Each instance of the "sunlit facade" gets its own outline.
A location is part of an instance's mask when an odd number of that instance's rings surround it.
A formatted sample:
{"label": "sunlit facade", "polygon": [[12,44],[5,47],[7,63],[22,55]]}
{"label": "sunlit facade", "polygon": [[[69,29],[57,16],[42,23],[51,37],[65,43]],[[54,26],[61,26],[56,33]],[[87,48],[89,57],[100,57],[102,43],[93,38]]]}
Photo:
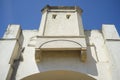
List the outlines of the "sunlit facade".
{"label": "sunlit facade", "polygon": [[118,80],[120,77],[120,67],[119,62],[120,54],[120,38],[118,33],[114,25],[107,24],[103,24],[101,30],[84,30],[84,28],[82,22],[82,14],[83,10],[77,6],[48,6],[44,7],[41,11],[42,13],[42,17],[39,29],[37,30],[22,30],[20,26],[21,25],[14,24],[10,24],[7,29],[2,39],[0,39],[0,80]]}

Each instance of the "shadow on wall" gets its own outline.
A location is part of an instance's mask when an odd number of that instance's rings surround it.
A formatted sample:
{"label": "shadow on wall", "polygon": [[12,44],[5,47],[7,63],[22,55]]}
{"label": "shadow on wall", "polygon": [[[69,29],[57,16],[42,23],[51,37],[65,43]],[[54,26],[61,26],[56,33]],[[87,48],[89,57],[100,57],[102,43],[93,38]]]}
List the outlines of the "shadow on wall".
{"label": "shadow on wall", "polygon": [[43,72],[55,70],[65,70],[74,71],[82,73],[89,75],[97,76],[98,74],[97,70],[96,63],[97,62],[92,55],[93,55],[92,51],[91,50],[90,42],[89,41],[90,31],[87,31],[86,37],[87,47],[87,61],[84,63],[80,61],[80,51],[78,50],[59,50],[51,51],[53,50],[49,51],[43,51],[41,52],[41,56],[42,56],[39,63],[37,63],[37,66],[40,72]]}
{"label": "shadow on wall", "polygon": [[[86,38],[87,48],[87,63],[86,61],[87,67],[87,73],[95,76],[98,76],[98,73],[96,64],[98,60],[96,54],[97,54],[96,49],[97,48],[93,45],[90,45],[90,41],[89,37],[91,36],[91,31],[85,31]],[[94,57],[93,58],[93,56],[94,56]]]}

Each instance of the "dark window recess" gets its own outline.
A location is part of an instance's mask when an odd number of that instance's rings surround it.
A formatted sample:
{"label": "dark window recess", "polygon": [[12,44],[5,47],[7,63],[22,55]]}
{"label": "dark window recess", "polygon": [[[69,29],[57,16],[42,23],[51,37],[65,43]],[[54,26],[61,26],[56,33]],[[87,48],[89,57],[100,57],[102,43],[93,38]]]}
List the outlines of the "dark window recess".
{"label": "dark window recess", "polygon": [[52,18],[55,19],[57,15],[55,13],[54,15],[53,13]]}
{"label": "dark window recess", "polygon": [[66,18],[69,19],[71,15],[66,15]]}

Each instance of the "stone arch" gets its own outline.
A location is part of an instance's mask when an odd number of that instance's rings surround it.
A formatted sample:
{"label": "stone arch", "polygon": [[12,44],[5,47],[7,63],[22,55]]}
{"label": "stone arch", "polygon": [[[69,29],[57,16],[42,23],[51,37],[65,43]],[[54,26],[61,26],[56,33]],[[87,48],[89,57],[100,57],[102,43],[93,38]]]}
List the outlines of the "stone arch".
{"label": "stone arch", "polygon": [[37,73],[23,78],[22,80],[96,80],[96,79],[92,77],[82,73],[73,71],[61,70],[52,70],[54,71],[49,71]]}
{"label": "stone arch", "polygon": [[76,44],[80,46],[82,49],[82,45],[79,43],[75,41],[71,40],[58,39],[54,40],[50,40],[43,43],[38,47],[40,48],[44,45],[52,42],[63,41]]}

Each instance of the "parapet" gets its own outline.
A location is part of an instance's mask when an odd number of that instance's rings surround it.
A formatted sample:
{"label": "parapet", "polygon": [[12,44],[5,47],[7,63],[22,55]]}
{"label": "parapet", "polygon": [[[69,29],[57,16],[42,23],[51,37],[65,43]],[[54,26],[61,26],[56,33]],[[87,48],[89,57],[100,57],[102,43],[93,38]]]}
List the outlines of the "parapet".
{"label": "parapet", "polygon": [[66,10],[64,11],[69,10],[74,10],[79,12],[80,13],[84,12],[83,11],[80,7],[76,6],[51,6],[47,5],[40,11],[43,13],[50,10],[58,10],[56,11],[60,10],[58,11],[62,10]]}

